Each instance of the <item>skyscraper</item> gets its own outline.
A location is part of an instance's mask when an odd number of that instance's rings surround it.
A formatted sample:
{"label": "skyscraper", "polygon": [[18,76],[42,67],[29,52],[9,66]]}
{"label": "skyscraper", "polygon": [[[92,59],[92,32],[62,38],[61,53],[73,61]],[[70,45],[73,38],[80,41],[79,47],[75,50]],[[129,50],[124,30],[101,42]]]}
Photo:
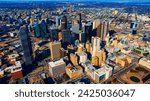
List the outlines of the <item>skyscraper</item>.
{"label": "skyscraper", "polygon": [[56,16],[56,25],[57,27],[60,26],[60,17]]}
{"label": "skyscraper", "polygon": [[67,46],[67,45],[71,44],[72,40],[72,35],[70,30],[63,30],[62,33],[62,44],[65,49]]}
{"label": "skyscraper", "polygon": [[23,54],[24,56],[23,57],[26,65],[31,65],[33,63],[33,59],[32,46],[29,34],[27,26],[25,26],[25,25],[21,27],[19,32],[20,36],[21,44],[23,50]]}
{"label": "skyscraper", "polygon": [[50,44],[51,58],[53,60],[59,60],[61,55],[60,53],[61,43],[59,42],[51,42]]}
{"label": "skyscraper", "polygon": [[42,20],[40,24],[39,24],[41,36],[42,40],[43,39],[48,37],[47,28],[47,26],[45,20]]}
{"label": "skyscraper", "polygon": [[79,25],[79,30],[82,30],[82,24],[81,19],[82,21],[81,14],[80,12],[77,17],[77,18]]}
{"label": "skyscraper", "polygon": [[64,15],[61,20],[61,30],[66,30],[67,28],[67,17]]}
{"label": "skyscraper", "polygon": [[92,56],[95,56],[95,53],[100,50],[100,38],[98,37],[92,37],[93,42],[93,46],[92,44],[93,51]]}
{"label": "skyscraper", "polygon": [[109,28],[109,21],[105,20],[102,24],[102,28],[101,32],[102,30],[101,35],[101,40],[104,41],[107,34],[108,34]]}
{"label": "skyscraper", "polygon": [[84,27],[84,31],[86,40],[87,41],[91,42],[92,32],[92,24],[91,23],[87,23]]}
{"label": "skyscraper", "polygon": [[106,37],[107,33],[108,35],[109,29],[109,21],[105,20],[101,22],[100,22],[97,28],[97,37],[100,37],[102,42],[103,41],[104,41]]}

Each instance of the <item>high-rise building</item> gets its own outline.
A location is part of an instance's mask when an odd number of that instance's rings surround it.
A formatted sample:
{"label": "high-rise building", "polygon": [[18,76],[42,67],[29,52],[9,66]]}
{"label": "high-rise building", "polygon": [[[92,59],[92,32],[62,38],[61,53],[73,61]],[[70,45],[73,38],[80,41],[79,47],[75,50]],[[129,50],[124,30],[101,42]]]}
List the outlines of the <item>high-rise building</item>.
{"label": "high-rise building", "polygon": [[79,25],[79,30],[82,30],[82,24],[81,19],[82,21],[81,14],[80,12],[77,17],[77,18]]}
{"label": "high-rise building", "polygon": [[105,41],[105,39],[109,31],[109,21],[105,20],[101,22],[97,28],[97,36],[101,38],[101,41]]}
{"label": "high-rise building", "polygon": [[52,60],[56,60],[60,59],[61,55],[60,53],[61,43],[59,42],[51,42],[50,44],[51,58]]}
{"label": "high-rise building", "polygon": [[101,38],[102,32],[101,34],[102,30],[102,23],[98,23],[100,24],[97,26],[97,32],[96,36]]}
{"label": "high-rise building", "polygon": [[47,26],[45,20],[42,20],[40,24],[39,25],[41,36],[42,40],[43,39],[48,37],[47,29],[48,31]]}
{"label": "high-rise building", "polygon": [[26,27],[25,25],[21,27],[20,30],[19,34],[20,34],[21,45],[23,50],[24,60],[26,65],[31,65],[33,62],[33,57],[32,46],[29,34],[27,26]]}
{"label": "high-rise building", "polygon": [[101,41],[99,37],[92,37],[93,42],[92,47],[93,49],[92,56],[94,56],[96,52],[100,50],[100,43]]}
{"label": "high-rise building", "polygon": [[56,16],[56,25],[57,27],[60,26],[60,19],[61,21],[60,17]]}
{"label": "high-rise building", "polygon": [[34,33],[35,37],[39,38],[41,35],[40,34],[40,30],[39,25],[40,24],[36,23],[33,25]]}
{"label": "high-rise building", "polygon": [[58,40],[58,36],[59,30],[56,28],[51,28],[50,31],[50,40],[53,41],[57,41]]}
{"label": "high-rise building", "polygon": [[63,30],[62,33],[62,43],[63,47],[67,47],[67,45],[71,44],[72,40],[72,35],[70,30]]}
{"label": "high-rise building", "polygon": [[87,23],[84,27],[84,31],[86,40],[87,41],[91,42],[92,32],[92,24],[91,23]]}
{"label": "high-rise building", "polygon": [[100,24],[100,19],[97,19],[93,21],[93,29],[96,29]]}
{"label": "high-rise building", "polygon": [[85,43],[86,41],[86,36],[84,32],[80,31],[79,36],[79,40],[81,43]]}
{"label": "high-rise building", "polygon": [[67,17],[64,15],[61,20],[61,30],[66,30],[67,28]]}

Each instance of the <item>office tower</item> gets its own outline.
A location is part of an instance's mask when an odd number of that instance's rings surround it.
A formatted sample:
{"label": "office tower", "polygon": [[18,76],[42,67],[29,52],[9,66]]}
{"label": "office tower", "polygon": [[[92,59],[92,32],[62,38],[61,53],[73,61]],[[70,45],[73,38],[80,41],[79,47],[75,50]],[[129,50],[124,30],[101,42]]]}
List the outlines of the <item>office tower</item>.
{"label": "office tower", "polygon": [[86,42],[85,33],[81,31],[79,33],[79,40],[81,43],[85,43]]}
{"label": "office tower", "polygon": [[34,32],[35,37],[39,38],[41,36],[40,33],[40,28],[38,24],[39,23],[35,23],[33,26]]}
{"label": "office tower", "polygon": [[60,25],[60,19],[61,21],[60,17],[56,16],[56,27],[59,27]]}
{"label": "office tower", "polygon": [[66,30],[67,28],[67,17],[64,15],[61,20],[61,30]]}
{"label": "office tower", "polygon": [[82,21],[81,14],[80,12],[77,17],[78,22],[79,26],[79,30],[82,30],[82,24],[81,19]]}
{"label": "office tower", "polygon": [[106,37],[107,33],[108,35],[109,29],[109,21],[107,21],[105,20],[102,25],[102,30],[101,34],[102,32],[101,40],[104,41]]}
{"label": "office tower", "polygon": [[101,41],[99,37],[92,37],[93,42],[92,47],[93,49],[92,56],[94,56],[96,52],[100,50],[100,43]]}
{"label": "office tower", "polygon": [[32,46],[29,34],[27,26],[25,26],[25,25],[21,27],[19,32],[20,36],[21,44],[23,50],[24,60],[26,65],[31,65],[33,63],[33,59]]}
{"label": "office tower", "polygon": [[97,30],[97,36],[101,38],[101,41],[105,41],[105,39],[109,31],[109,21],[105,20],[103,21],[98,25]]}
{"label": "office tower", "polygon": [[59,42],[51,42],[50,44],[51,58],[53,61],[60,59],[61,55],[60,53],[61,43]]}
{"label": "office tower", "polygon": [[57,41],[58,40],[58,36],[59,30],[56,28],[51,28],[50,31],[50,40],[53,41]]}
{"label": "office tower", "polygon": [[66,49],[67,45],[71,44],[72,40],[72,35],[70,30],[63,30],[62,33],[62,43],[63,47],[65,47]]}
{"label": "office tower", "polygon": [[102,23],[98,23],[100,24],[97,26],[97,32],[96,36],[101,38],[102,34],[101,31],[102,33]]}
{"label": "office tower", "polygon": [[92,24],[91,23],[87,23],[84,27],[84,31],[86,40],[87,41],[91,42],[92,32]]}
{"label": "office tower", "polygon": [[101,24],[100,19],[97,19],[93,21],[93,29],[97,29],[97,28],[100,24],[100,22]]}
{"label": "office tower", "polygon": [[42,39],[44,39],[48,37],[48,35],[47,30],[48,32],[47,27],[45,20],[42,20],[40,24],[39,25],[41,36]]}
{"label": "office tower", "polygon": [[80,27],[78,23],[74,23],[73,25],[72,23],[72,32],[73,32],[77,34],[81,33],[80,32],[79,27]]}

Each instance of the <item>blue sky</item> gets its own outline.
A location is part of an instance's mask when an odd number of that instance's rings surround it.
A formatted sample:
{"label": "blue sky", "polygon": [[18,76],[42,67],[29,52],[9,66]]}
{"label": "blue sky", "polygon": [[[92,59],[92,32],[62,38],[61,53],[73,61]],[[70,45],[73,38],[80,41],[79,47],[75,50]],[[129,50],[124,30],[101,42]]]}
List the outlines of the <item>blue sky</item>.
{"label": "blue sky", "polygon": [[0,0],[1,1],[95,1],[108,2],[150,2],[150,0]]}

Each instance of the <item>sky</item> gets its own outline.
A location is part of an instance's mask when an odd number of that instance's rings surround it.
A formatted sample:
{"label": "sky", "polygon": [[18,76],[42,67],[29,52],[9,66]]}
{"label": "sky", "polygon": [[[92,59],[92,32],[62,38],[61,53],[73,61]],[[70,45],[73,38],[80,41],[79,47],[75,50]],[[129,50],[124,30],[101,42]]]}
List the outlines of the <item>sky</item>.
{"label": "sky", "polygon": [[1,1],[95,1],[108,2],[150,2],[150,0],[0,0]]}

